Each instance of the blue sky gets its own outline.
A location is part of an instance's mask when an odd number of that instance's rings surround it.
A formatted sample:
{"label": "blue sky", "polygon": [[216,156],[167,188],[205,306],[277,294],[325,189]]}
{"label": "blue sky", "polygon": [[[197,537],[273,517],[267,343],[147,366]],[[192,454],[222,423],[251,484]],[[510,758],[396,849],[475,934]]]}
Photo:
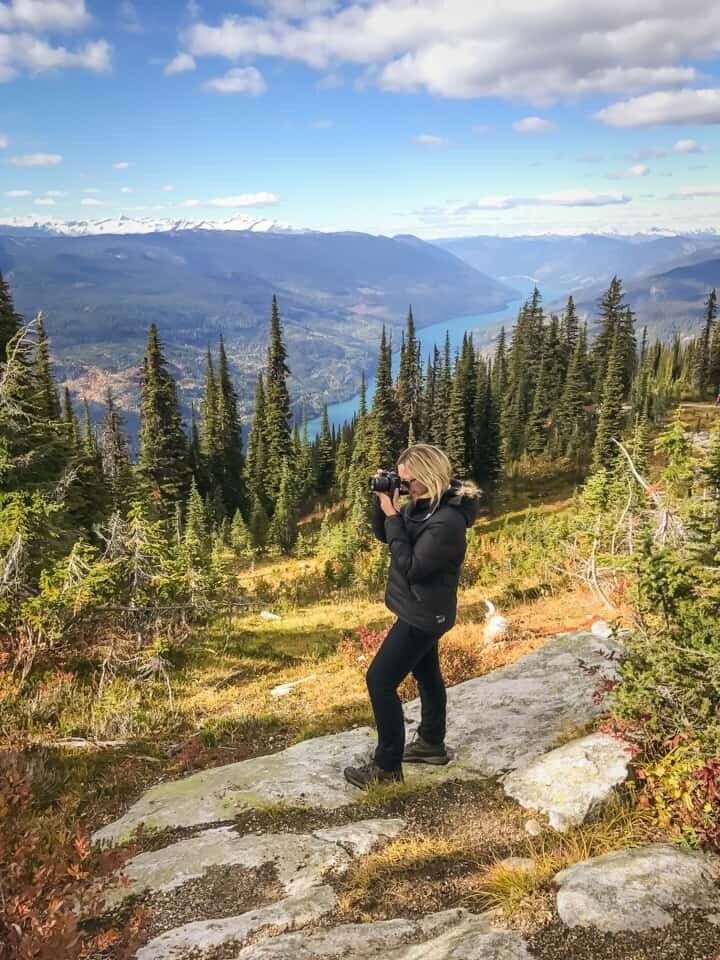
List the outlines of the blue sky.
{"label": "blue sky", "polygon": [[352,4],[327,0],[272,0],[254,3],[186,2],[137,3],[85,0],[0,0],[0,220],[97,219],[116,216],[223,220],[236,215],[273,219],[299,227],[439,236],[597,230],[710,229],[720,224],[720,5],[707,2],[575,0],[365,0]]}

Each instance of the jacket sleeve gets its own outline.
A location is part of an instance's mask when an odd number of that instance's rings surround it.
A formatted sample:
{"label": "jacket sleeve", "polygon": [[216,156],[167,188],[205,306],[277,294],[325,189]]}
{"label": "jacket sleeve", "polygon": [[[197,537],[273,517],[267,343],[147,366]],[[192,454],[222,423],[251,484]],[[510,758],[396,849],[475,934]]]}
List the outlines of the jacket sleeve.
{"label": "jacket sleeve", "polygon": [[390,516],[385,519],[385,531],[394,566],[409,583],[424,581],[449,564],[461,563],[465,550],[465,523],[459,515],[456,519],[452,514],[441,523],[430,525],[422,532],[413,545],[409,540],[403,518],[399,516]]}
{"label": "jacket sleeve", "polygon": [[373,496],[374,503],[373,508],[372,523],[374,535],[382,542],[387,543],[385,524],[385,515],[382,511],[379,504],[379,500],[377,496]]}

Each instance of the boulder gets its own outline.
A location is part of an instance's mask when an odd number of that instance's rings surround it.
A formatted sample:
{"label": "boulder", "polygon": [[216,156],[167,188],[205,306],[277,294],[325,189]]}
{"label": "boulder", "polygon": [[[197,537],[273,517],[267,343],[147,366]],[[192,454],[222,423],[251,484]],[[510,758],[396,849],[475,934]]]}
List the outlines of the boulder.
{"label": "boulder", "polygon": [[620,850],[576,864],[556,875],[558,912],[563,922],[571,927],[595,927],[604,932],[639,931],[668,926],[672,921],[672,909],[717,911],[720,907],[720,893],[715,882],[717,878],[717,861],[702,853],[685,850],[667,844],[653,844],[642,848]]}

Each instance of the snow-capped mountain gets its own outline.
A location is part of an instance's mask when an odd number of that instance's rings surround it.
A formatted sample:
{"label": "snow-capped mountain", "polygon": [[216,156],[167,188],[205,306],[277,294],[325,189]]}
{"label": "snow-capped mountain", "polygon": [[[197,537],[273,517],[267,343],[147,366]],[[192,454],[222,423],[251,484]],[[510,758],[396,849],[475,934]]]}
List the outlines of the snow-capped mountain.
{"label": "snow-capped mountain", "polygon": [[223,231],[249,231],[267,233],[301,233],[310,232],[279,221],[239,214],[225,220],[157,219],[150,217],[129,217],[124,215],[96,220],[74,220],[66,221],[53,218],[39,220],[29,216],[0,219],[0,227],[18,228],[35,232],[66,236],[115,235],[132,235],[164,232],[202,230]]}

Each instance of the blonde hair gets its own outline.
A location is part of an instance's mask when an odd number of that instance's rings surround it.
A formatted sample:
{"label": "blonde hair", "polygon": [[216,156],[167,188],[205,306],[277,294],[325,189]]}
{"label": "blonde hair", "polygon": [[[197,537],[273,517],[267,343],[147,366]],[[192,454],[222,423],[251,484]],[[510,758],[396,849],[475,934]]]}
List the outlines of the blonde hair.
{"label": "blonde hair", "polygon": [[[446,454],[438,447],[424,443],[416,443],[402,451],[398,458],[398,465],[405,465],[414,478],[426,487],[434,504],[438,502],[449,485],[452,477],[452,470],[450,462]],[[461,481],[461,485],[457,491],[458,495],[475,497],[480,494],[479,488],[473,483],[469,481]]]}

